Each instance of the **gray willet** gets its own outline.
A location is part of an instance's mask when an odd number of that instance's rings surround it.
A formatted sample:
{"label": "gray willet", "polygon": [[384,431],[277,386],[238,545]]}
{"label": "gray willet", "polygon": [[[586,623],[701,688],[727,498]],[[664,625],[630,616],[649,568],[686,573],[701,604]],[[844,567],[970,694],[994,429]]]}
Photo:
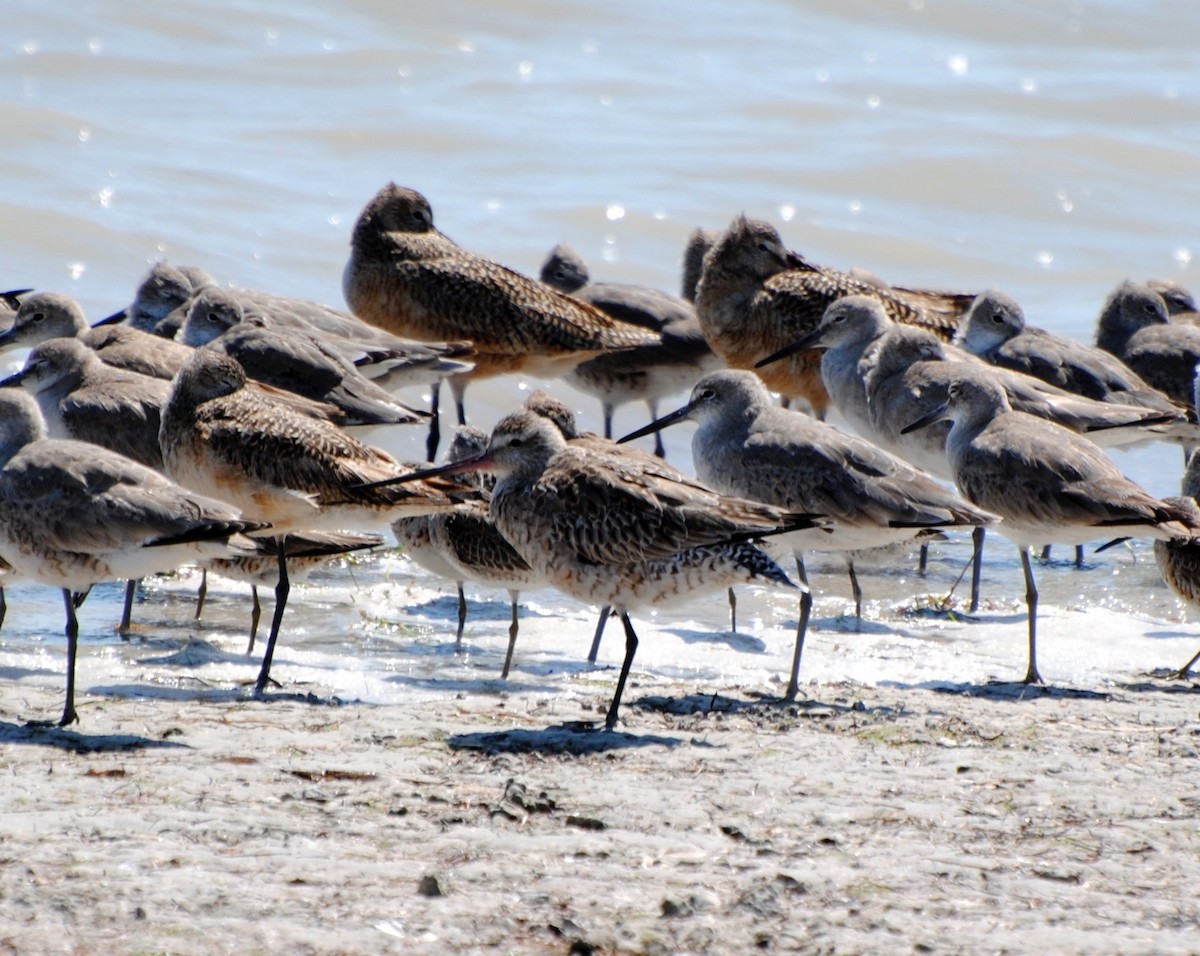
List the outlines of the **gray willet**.
{"label": "gray willet", "polygon": [[949,386],[947,402],[907,426],[914,431],[949,416],[952,424],[945,446],[958,488],[967,499],[1003,519],[996,529],[1019,548],[1025,581],[1028,622],[1028,663],[1024,683],[1043,683],[1036,662],[1036,617],[1038,596],[1030,558],[1030,547],[1046,541],[1081,544],[1101,536],[1143,535],[1163,539],[1192,536],[1200,532],[1190,512],[1157,499],[1123,476],[1099,447],[1072,430],[1013,409],[1002,387],[990,375],[966,373]]}
{"label": "gray willet", "polygon": [[[791,545],[801,583],[808,583],[803,560],[803,549],[839,551],[845,553],[859,619],[862,612],[862,597],[853,563],[854,552],[916,539],[935,530],[988,525],[995,517],[970,505],[907,462],[805,414],[774,406],[765,385],[752,372],[728,370],[709,374],[697,382],[687,405],[642,430],[661,428],[686,419],[699,424],[691,445],[698,480],[722,493],[760,501],[793,511],[825,514],[830,520],[830,534],[821,535],[805,532],[780,537]],[[805,591],[801,596],[793,665],[787,692],[788,700],[796,695],[801,657],[813,596]]]}
{"label": "gray willet", "polygon": [[246,522],[235,507],[190,491],[129,458],[89,443],[47,438],[35,401],[20,389],[2,389],[0,395],[0,555],[16,576],[61,589],[65,606],[68,655],[65,706],[58,724],[64,726],[78,720],[74,705],[75,673],[79,630],[73,594],[82,595],[98,582],[134,579],[175,568],[198,558],[227,553],[231,535],[263,527],[259,522]]}

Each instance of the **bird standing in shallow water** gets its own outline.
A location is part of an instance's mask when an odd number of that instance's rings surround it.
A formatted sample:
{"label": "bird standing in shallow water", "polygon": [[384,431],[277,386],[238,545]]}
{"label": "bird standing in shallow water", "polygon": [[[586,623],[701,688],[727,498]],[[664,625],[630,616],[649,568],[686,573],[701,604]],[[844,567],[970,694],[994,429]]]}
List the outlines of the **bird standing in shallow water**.
{"label": "bird standing in shallow water", "polygon": [[308,417],[248,386],[245,372],[235,360],[217,351],[198,348],[174,380],[162,420],[160,443],[166,472],[186,486],[207,489],[242,508],[247,515],[270,523],[277,543],[278,578],[274,616],[255,692],[261,695],[266,685],[289,589],[283,532],[371,527],[382,524],[402,513],[419,514],[453,508],[455,486],[425,484],[414,491],[396,487],[370,487],[370,483],[400,475],[406,470],[386,453],[362,443],[325,420]]}
{"label": "bird standing in shallow water", "polygon": [[1101,449],[1084,437],[1061,426],[1012,409],[1002,387],[986,373],[964,374],[948,387],[948,402],[907,426],[912,432],[949,416],[952,422],[945,448],[960,492],[970,501],[1003,519],[996,530],[1018,546],[1025,578],[1028,621],[1028,664],[1024,683],[1043,683],[1036,662],[1036,614],[1038,595],[1030,559],[1030,548],[1047,540],[1069,544],[1083,543],[1103,535],[1144,535],[1166,540],[1200,534],[1191,512],[1155,498],[1121,474]]}
{"label": "bird standing in shallow water", "polygon": [[244,520],[235,507],[183,488],[156,471],[100,446],[72,440],[46,438],[44,426],[34,401],[20,389],[4,389],[0,391],[0,556],[15,576],[62,589],[67,619],[68,660],[65,706],[58,724],[64,727],[77,719],[74,703],[75,671],[79,630],[72,591],[82,596],[97,582],[134,579],[175,568],[197,558],[227,554],[231,536],[263,528],[262,522]]}
{"label": "bird standing in shallow water", "polygon": [[[748,371],[728,370],[709,374],[697,382],[687,405],[628,437],[687,419],[699,424],[691,445],[698,480],[722,493],[757,500],[794,511],[818,513],[830,516],[830,534],[806,532],[779,538],[792,546],[799,579],[807,584],[802,551],[807,548],[845,552],[856,603],[856,613],[861,619],[862,597],[853,563],[853,551],[913,540],[936,529],[992,524],[994,517],[970,505],[903,460],[805,414],[777,407],[759,378]],[[802,592],[792,671],[787,694],[790,700],[797,692],[800,661],[812,603],[811,592]]]}
{"label": "bird standing in shallow water", "polygon": [[[471,379],[518,372],[547,377],[563,375],[580,362],[609,350],[654,343],[659,337],[654,333],[613,319],[594,308],[460,246],[436,229],[430,204],[418,191],[391,184],[380,190],[361,212],[351,236],[351,253],[343,275],[344,296],[352,312],[362,320],[396,334],[425,341],[470,340],[475,349],[473,370],[450,377],[460,425],[466,422],[462,395]],[[430,461],[436,451],[436,438],[431,429]]]}
{"label": "bird standing in shallow water", "polygon": [[605,724],[609,731],[616,727],[620,702],[638,644],[629,611],[685,600],[709,590],[723,589],[736,581],[795,587],[765,552],[745,539],[777,532],[815,527],[820,522],[814,517],[720,495],[695,482],[669,480],[640,466],[639,460],[568,442],[552,422],[524,409],[508,415],[497,424],[486,449],[480,456],[409,476],[413,479],[483,469],[498,476],[489,511],[497,528],[531,567],[561,591],[588,603],[612,606],[623,622],[627,648]]}

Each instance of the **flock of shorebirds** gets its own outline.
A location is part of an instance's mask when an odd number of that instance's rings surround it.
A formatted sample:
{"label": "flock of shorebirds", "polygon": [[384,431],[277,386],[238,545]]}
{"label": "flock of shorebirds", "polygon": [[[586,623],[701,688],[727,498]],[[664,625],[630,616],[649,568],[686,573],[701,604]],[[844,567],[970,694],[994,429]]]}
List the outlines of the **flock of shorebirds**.
{"label": "flock of shorebirds", "polygon": [[[479,581],[511,591],[513,612],[504,676],[517,638],[517,592],[548,585],[603,609],[590,656],[610,615],[623,623],[626,650],[604,726],[612,730],[638,642],[631,612],[720,590],[754,582],[799,592],[798,624],[787,698],[795,697],[811,598],[802,554],[811,549],[844,554],[860,617],[863,598],[853,559],[864,549],[925,543],[949,528],[971,529],[975,539],[972,608],[977,603],[983,529],[991,527],[1020,549],[1028,610],[1027,682],[1038,682],[1033,547],[1150,535],[1164,578],[1188,601],[1200,604],[1200,458],[1190,457],[1180,498],[1157,499],[1120,474],[1102,448],[1151,440],[1200,445],[1194,391],[1200,324],[1188,292],[1171,282],[1124,282],[1103,302],[1093,347],[1026,326],[1020,305],[1001,292],[958,293],[893,286],[869,274],[823,268],[790,251],[770,223],[739,217],[723,233],[697,229],[686,243],[682,296],[638,287],[590,282],[586,265],[565,245],[552,250],[536,280],[468,251],[435,228],[430,203],[416,190],[388,184],[365,206],[354,228],[343,284],[348,311],[257,291],[221,287],[201,270],[156,263],[126,310],[92,325],[74,300],[57,293],[8,292],[0,349],[31,348],[23,368],[0,387],[0,583],[25,579],[62,589],[68,641],[66,700],[58,725],[73,723],[78,604],[98,581],[128,580],[123,631],[137,578],[192,563],[254,583],[251,650],[259,619],[257,585],[274,586],[276,603],[255,689],[265,692],[293,577],[333,556],[380,545],[388,528],[415,562],[459,585],[459,641],[466,615],[463,581]],[[511,373],[566,380],[602,402],[605,437],[578,430],[571,409],[541,391],[501,419],[489,436],[466,425],[466,387],[474,379]],[[459,425],[446,465],[407,465],[353,436],[353,426],[428,423],[427,462],[440,446],[438,399],[443,378],[452,389]],[[694,423],[692,478],[664,461],[659,430],[686,419]],[[613,442],[613,408],[634,400],[648,403],[651,424]],[[396,391],[414,385],[432,392],[429,411],[401,402]],[[686,405],[658,418],[658,400],[691,389]],[[655,432],[657,455],[624,443]],[[831,405],[857,435],[823,421]],[[778,563],[786,553],[795,561],[795,579]]]}

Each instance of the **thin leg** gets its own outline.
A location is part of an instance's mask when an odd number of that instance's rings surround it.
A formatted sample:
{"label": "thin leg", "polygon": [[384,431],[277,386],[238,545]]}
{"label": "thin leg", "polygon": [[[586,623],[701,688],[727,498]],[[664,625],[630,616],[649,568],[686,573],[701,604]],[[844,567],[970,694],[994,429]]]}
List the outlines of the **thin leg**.
{"label": "thin leg", "polygon": [[0,627],[2,627],[6,614],[7,607],[4,589],[0,586]]}
{"label": "thin leg", "polygon": [[519,592],[515,590],[509,590],[511,602],[511,619],[509,631],[509,640],[506,655],[501,674],[501,679],[508,678],[517,638],[519,625],[518,621],[519,609],[518,604]]}
{"label": "thin leg", "polygon": [[1186,664],[1172,675],[1176,679],[1186,679],[1191,669],[1200,659],[1200,652],[1198,652]]}
{"label": "thin leg", "polygon": [[129,579],[126,584],[124,598],[122,615],[116,631],[123,639],[127,639],[131,629],[131,622],[132,608],[139,579]]}
{"label": "thin leg", "polygon": [[1084,545],[1076,545],[1075,552],[1075,567],[1081,570],[1084,566]]}
{"label": "thin leg", "polygon": [[458,601],[458,621],[456,634],[455,653],[461,652],[462,642],[468,610],[463,588],[463,581],[456,582]]}
{"label": "thin leg", "polygon": [[607,622],[612,613],[612,606],[605,606],[601,610],[595,631],[593,641],[587,658],[588,664],[595,664],[597,657],[600,644]]}
{"label": "thin leg", "polygon": [[82,591],[73,593],[72,598],[73,605],[76,610],[82,606],[90,593],[91,587],[89,586],[88,588]]}
{"label": "thin leg", "polygon": [[978,611],[981,576],[983,547],[985,536],[985,527],[977,526],[972,533],[973,547],[974,545],[973,556],[970,614]]}
{"label": "thin leg", "polygon": [[68,589],[62,589],[62,593],[66,612],[66,624],[65,633],[68,641],[67,654],[67,669],[65,703],[63,713],[58,723],[61,728],[79,721],[74,705],[75,687],[75,674],[77,658],[79,628],[76,613],[76,608],[72,594]]}
{"label": "thin leg", "polygon": [[1023,546],[1020,550],[1026,585],[1026,598],[1028,611],[1029,655],[1027,673],[1024,679],[1025,684],[1044,684],[1036,665],[1036,616],[1038,597],[1028,548]]}
{"label": "thin leg", "polygon": [[796,567],[798,579],[803,588],[800,598],[799,617],[794,654],[790,677],[785,697],[789,701],[794,700],[798,692],[798,678],[804,642],[813,602],[802,554],[798,550],[795,554]]}
{"label": "thin leg", "polygon": [[455,402],[458,425],[463,425],[467,423],[466,419],[464,402],[465,398],[465,392],[467,385],[467,379],[461,375],[455,375],[450,378],[450,386]]}
{"label": "thin leg", "polygon": [[856,615],[857,621],[861,626],[863,597],[861,588],[856,571],[853,559],[849,557],[846,557],[847,569],[851,584],[853,597],[855,601]]}
{"label": "thin leg", "polygon": [[735,589],[730,587],[727,592],[730,612],[730,629],[732,633],[737,633],[737,599]]}
{"label": "thin leg", "polygon": [[927,567],[929,551],[929,547],[928,544],[921,544],[919,551],[919,557],[917,571],[920,574],[925,574]]}
{"label": "thin leg", "polygon": [[267,646],[255,688],[255,696],[262,696],[269,678],[269,672],[290,588],[286,563],[285,536],[281,535],[276,539],[279,574],[278,582],[275,590],[276,602]]}
{"label": "thin leg", "polygon": [[1043,563],[1048,563],[1051,559],[1052,545],[1048,544],[1042,548],[1039,560]]}
{"label": "thin leg", "polygon": [[202,569],[201,581],[197,593],[197,603],[194,618],[196,621],[200,620],[206,599],[207,591],[207,568]]}
{"label": "thin leg", "polygon": [[257,586],[252,584],[252,604],[251,623],[248,644],[246,654],[248,655],[252,654],[256,641],[257,631],[261,617],[261,606]]}
{"label": "thin leg", "polygon": [[626,652],[619,676],[616,689],[606,717],[605,726],[606,731],[614,731],[617,722],[619,705],[624,691],[626,682],[638,645],[638,639],[627,613],[622,611],[620,617],[625,630],[626,640]]}
{"label": "thin leg", "polygon": [[439,413],[441,381],[440,379],[431,386],[430,413],[430,425],[427,440],[427,461],[434,463],[440,439],[440,422]]}
{"label": "thin leg", "polygon": [[604,429],[604,438],[612,440],[612,422],[614,411],[614,406],[606,402],[602,402],[602,413]]}
{"label": "thin leg", "polygon": [[[654,432],[655,448],[654,452],[656,456],[664,460],[666,459],[665,447],[662,435],[662,431]],[[657,399],[647,399],[646,402],[650,415],[652,421],[658,419],[658,404]]]}

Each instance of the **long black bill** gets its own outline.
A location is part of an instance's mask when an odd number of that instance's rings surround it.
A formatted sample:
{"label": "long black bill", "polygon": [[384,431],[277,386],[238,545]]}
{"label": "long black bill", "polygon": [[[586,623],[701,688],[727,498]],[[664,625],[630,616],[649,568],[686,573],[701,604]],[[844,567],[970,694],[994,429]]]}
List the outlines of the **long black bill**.
{"label": "long black bill", "polygon": [[901,429],[901,434],[908,434],[927,426],[944,419],[948,405],[944,403],[920,418]]}
{"label": "long black bill", "polygon": [[687,418],[690,412],[690,404],[670,413],[651,422],[647,425],[616,440],[619,443],[625,443],[659,431],[675,423]]}
{"label": "long black bill", "polygon": [[93,323],[92,327],[100,327],[119,323],[124,321],[127,317],[127,309],[122,309],[114,313]]}
{"label": "long black bill", "polygon": [[486,451],[458,461],[373,482],[359,484],[352,486],[354,490],[364,490],[400,484],[442,476],[472,471],[488,471],[492,463],[490,455]]}
{"label": "long black bill", "polygon": [[761,359],[755,363],[755,368],[760,368],[791,356],[801,351],[813,348],[820,347],[821,329],[816,329],[793,343]]}

